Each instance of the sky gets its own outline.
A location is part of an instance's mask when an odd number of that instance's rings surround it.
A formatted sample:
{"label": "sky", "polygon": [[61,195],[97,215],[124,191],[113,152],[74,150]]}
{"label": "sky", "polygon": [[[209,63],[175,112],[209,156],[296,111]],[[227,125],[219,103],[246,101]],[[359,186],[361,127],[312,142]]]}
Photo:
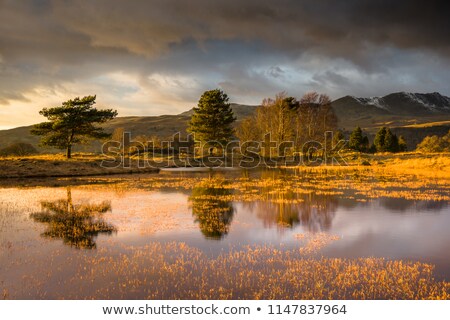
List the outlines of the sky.
{"label": "sky", "polygon": [[51,0],[0,0],[0,130],[45,121],[37,112],[44,107],[57,106],[68,99],[97,94],[97,106],[118,109],[119,116],[177,114],[192,108],[205,90],[220,88],[228,94],[231,102],[255,105],[281,91],[297,98],[310,91],[325,93],[334,99],[347,95],[363,97],[380,96],[399,91],[450,94],[450,1],[386,0],[373,1],[365,0],[280,0],[276,1],[254,0],[200,0],[182,1],[160,0],[95,0],[91,1]]}

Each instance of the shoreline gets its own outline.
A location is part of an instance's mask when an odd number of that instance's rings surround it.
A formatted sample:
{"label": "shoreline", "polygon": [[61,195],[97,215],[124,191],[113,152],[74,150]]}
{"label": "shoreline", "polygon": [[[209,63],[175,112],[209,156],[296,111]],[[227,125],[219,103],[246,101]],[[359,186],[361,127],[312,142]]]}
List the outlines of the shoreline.
{"label": "shoreline", "polygon": [[346,165],[334,165],[325,163],[317,166],[299,165],[288,166],[279,158],[275,166],[269,166],[265,163],[261,163],[254,167],[230,166],[216,166],[211,162],[198,166],[186,165],[185,161],[178,162],[172,159],[151,166],[139,159],[130,159],[126,167],[106,167],[101,165],[105,158],[100,158],[95,155],[80,155],[69,160],[65,159],[61,156],[44,155],[10,158],[0,158],[0,179],[81,177],[86,176],[102,176],[126,174],[135,174],[158,173],[162,171],[181,171],[185,168],[189,168],[194,171],[209,168],[221,168],[225,170],[267,168],[320,170],[320,169],[357,168],[383,168],[387,170],[399,170],[410,173],[414,173],[441,174],[446,175],[450,169],[450,154],[446,153],[434,154],[407,153],[397,154],[353,154],[344,154]]}

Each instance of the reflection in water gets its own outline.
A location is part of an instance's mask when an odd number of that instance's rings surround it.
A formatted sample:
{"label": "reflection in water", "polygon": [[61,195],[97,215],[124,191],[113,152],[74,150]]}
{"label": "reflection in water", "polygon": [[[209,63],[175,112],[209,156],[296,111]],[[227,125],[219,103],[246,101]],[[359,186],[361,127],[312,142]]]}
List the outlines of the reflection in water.
{"label": "reflection in water", "polygon": [[229,198],[231,195],[231,190],[224,187],[223,182],[215,180],[205,179],[194,187],[190,198],[192,209],[192,213],[195,217],[201,231],[206,238],[220,240],[227,234],[234,214],[234,209]]}
{"label": "reflection in water", "polygon": [[409,212],[413,210],[418,211],[429,211],[440,210],[448,206],[448,203],[444,201],[412,201],[407,199],[391,198],[383,198],[380,202],[383,208],[385,208],[393,212]]}
{"label": "reflection in water", "polygon": [[88,204],[74,205],[72,201],[71,188],[67,187],[67,199],[62,199],[55,201],[41,201],[42,212],[30,214],[31,218],[38,222],[47,224],[47,229],[41,236],[52,238],[61,238],[65,244],[78,248],[82,248],[91,249],[97,247],[94,238],[100,233],[110,234],[117,229],[105,221],[101,218],[102,214],[111,210],[111,204],[105,201],[98,204]]}
{"label": "reflection in water", "polygon": [[271,201],[261,201],[244,204],[248,209],[256,213],[256,216],[262,220],[265,227],[271,227],[275,225],[288,228],[295,227],[298,223],[311,232],[316,232],[329,230],[338,207],[338,201],[335,196],[329,195],[311,194],[303,195],[290,192],[280,192],[272,191],[272,197]]}

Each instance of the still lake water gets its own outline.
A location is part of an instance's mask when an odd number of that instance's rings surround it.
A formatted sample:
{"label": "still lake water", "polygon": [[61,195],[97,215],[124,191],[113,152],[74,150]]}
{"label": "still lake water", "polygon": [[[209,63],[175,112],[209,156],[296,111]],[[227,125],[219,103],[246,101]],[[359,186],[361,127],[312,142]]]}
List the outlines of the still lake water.
{"label": "still lake water", "polygon": [[[254,171],[198,172],[167,171],[151,175],[131,175],[70,179],[24,180],[0,187],[0,287],[4,292],[4,298],[58,298],[70,297],[67,281],[78,275],[86,256],[102,259],[103,250],[108,250],[108,257],[120,256],[126,248],[144,248],[147,244],[181,242],[213,258],[224,252],[244,249],[250,246],[269,246],[284,250],[294,249],[300,246],[298,238],[305,235],[326,234],[340,238],[323,247],[316,255],[333,258],[381,257],[394,260],[419,261],[435,265],[435,278],[450,281],[450,185],[446,182],[430,180],[424,181],[417,177],[367,176],[344,173],[335,175],[271,170],[267,171]],[[85,288],[75,297],[84,297],[94,294]]]}

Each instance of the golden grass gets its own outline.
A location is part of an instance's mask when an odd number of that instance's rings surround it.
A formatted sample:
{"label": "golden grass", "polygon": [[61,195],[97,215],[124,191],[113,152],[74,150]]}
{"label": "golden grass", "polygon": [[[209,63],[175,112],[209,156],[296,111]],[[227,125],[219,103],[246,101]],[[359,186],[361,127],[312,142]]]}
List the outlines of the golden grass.
{"label": "golden grass", "polygon": [[421,128],[437,126],[445,125],[450,124],[450,120],[448,121],[442,121],[430,122],[418,124],[414,124],[408,125],[403,126],[403,127],[416,128]]}
{"label": "golden grass", "polygon": [[428,157],[412,159],[407,159],[393,158],[391,162],[386,163],[386,168],[389,170],[398,174],[406,174],[450,179],[450,156],[443,154],[437,154],[432,157]]}
{"label": "golden grass", "polygon": [[[433,276],[433,267],[427,264],[377,258],[339,259],[316,257],[311,252],[295,249],[286,251],[266,246],[254,246],[239,250],[232,250],[215,257],[209,257],[200,250],[178,242],[165,243],[151,243],[138,247],[119,245],[119,253],[106,249],[98,250],[96,255],[78,255],[74,260],[77,264],[75,272],[69,276],[59,279],[59,285],[51,292],[44,290],[46,281],[50,281],[45,273],[34,278],[32,283],[25,283],[24,295],[38,295],[42,298],[94,299],[450,299],[450,283],[435,280]],[[9,297],[15,299],[15,290],[9,290]]]}
{"label": "golden grass", "polygon": [[[22,156],[6,156],[0,157],[0,159],[11,160],[18,160],[22,159],[35,160],[45,160],[49,161],[66,160],[66,155],[63,153],[41,153],[43,154],[38,154]],[[106,157],[99,154],[89,153],[73,153],[72,158],[68,161],[87,160],[99,160],[106,159]]]}

